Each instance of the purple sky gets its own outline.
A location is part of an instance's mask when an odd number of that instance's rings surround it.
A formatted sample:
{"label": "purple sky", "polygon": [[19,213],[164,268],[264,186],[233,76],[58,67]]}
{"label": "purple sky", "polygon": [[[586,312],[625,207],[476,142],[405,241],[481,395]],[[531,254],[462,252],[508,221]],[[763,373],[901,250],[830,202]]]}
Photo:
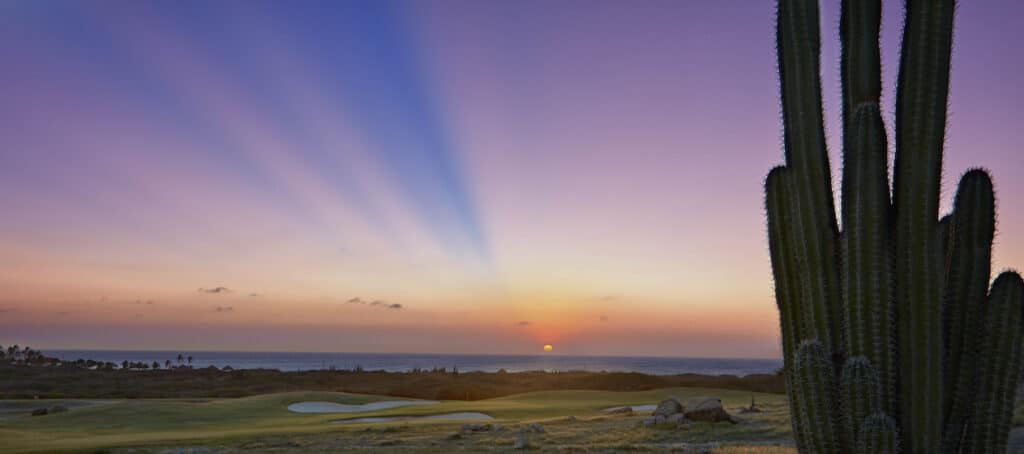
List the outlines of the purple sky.
{"label": "purple sky", "polygon": [[[769,357],[778,355],[777,324],[764,231],[761,183],[768,170],[782,160],[772,1],[607,1],[294,2],[6,2],[0,9],[0,275],[0,342],[50,347],[534,353],[549,342],[561,353]],[[957,177],[969,167],[984,166],[994,173],[1000,208],[995,267],[1024,266],[1024,130],[1019,113],[1024,60],[1017,45],[1024,4],[1007,0],[962,3],[958,10],[946,159],[945,208]],[[822,2],[825,104],[836,185],[838,179],[838,1]],[[883,110],[891,131],[902,5],[887,1],[883,21]]]}

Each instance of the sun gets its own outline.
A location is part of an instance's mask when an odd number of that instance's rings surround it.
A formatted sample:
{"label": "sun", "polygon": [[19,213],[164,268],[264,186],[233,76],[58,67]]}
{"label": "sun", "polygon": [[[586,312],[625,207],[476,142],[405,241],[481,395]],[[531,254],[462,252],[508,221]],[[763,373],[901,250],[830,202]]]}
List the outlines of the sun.
{"label": "sun", "polygon": [[543,348],[544,352],[549,353],[553,351],[553,346],[549,344],[547,344],[543,346]]}

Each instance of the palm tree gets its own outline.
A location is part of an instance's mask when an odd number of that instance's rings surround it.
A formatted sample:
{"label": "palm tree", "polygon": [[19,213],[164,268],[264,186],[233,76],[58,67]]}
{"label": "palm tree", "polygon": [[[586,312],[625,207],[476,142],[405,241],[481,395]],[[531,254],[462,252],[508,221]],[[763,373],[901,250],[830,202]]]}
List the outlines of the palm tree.
{"label": "palm tree", "polygon": [[181,364],[184,360],[183,355],[179,353],[177,356],[177,363]]}
{"label": "palm tree", "polygon": [[166,369],[170,369],[172,364],[170,360],[166,360],[165,363],[165,367]]}
{"label": "palm tree", "polygon": [[187,362],[190,366],[191,365],[193,361],[193,358],[190,354],[187,358]]}

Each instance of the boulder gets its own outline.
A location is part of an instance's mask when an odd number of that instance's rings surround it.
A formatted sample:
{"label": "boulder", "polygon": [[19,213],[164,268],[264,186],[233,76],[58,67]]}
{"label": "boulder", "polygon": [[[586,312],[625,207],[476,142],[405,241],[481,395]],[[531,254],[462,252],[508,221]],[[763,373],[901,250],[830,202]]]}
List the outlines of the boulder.
{"label": "boulder", "polygon": [[514,442],[513,449],[520,450],[527,449],[530,447],[529,438],[524,434],[519,434],[516,438]]}
{"label": "boulder", "polygon": [[684,414],[687,419],[694,421],[717,422],[724,421],[735,422],[733,418],[724,410],[720,398],[712,397],[696,397],[691,399],[687,402]]}
{"label": "boulder", "polygon": [[47,415],[48,413],[48,409],[46,408],[40,408],[32,411],[31,414],[33,416],[40,416]]}
{"label": "boulder", "polygon": [[671,425],[682,426],[690,424],[690,421],[682,413],[678,413],[670,416],[666,418],[666,423]]}
{"label": "boulder", "polygon": [[526,426],[525,432],[540,433],[546,433],[546,431],[544,427],[540,424],[536,423],[531,423]]}
{"label": "boulder", "polygon": [[667,417],[671,415],[684,412],[683,406],[675,397],[667,399],[660,402],[652,414],[652,416],[662,416]]}

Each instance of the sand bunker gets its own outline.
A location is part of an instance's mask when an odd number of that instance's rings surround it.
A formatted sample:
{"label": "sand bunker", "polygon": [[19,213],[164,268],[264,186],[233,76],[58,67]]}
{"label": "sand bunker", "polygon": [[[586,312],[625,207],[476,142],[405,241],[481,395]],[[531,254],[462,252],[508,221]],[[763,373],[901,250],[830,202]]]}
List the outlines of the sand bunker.
{"label": "sand bunker", "polygon": [[387,422],[417,420],[493,420],[494,418],[487,414],[476,412],[459,412],[455,413],[421,416],[405,416],[383,417],[368,417],[348,419],[331,421],[331,423],[338,424],[374,423]]}
{"label": "sand bunker", "polygon": [[620,406],[616,407],[607,408],[602,411],[607,412],[612,412],[621,411],[626,408],[631,408],[634,412],[638,412],[653,411],[657,408],[657,404],[651,404],[649,405]]}
{"label": "sand bunker", "polygon": [[392,401],[383,401],[357,405],[340,404],[332,402],[320,401],[314,401],[293,403],[287,407],[290,411],[298,413],[353,413],[382,410],[407,406],[438,404],[440,402],[419,400],[413,401],[396,400]]}

